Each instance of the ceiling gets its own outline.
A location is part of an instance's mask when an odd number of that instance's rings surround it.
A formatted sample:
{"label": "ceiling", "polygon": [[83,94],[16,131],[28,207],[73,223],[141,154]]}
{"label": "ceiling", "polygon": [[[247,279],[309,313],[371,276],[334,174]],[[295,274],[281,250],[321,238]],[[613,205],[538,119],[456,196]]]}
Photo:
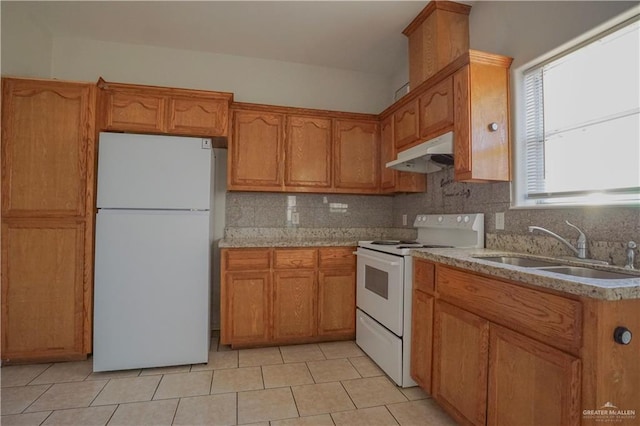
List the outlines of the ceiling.
{"label": "ceiling", "polygon": [[67,1],[13,2],[2,0],[2,20],[23,13],[54,37],[78,37],[104,41],[148,45],[278,60],[392,76],[407,60],[407,41],[402,31],[424,7],[429,1],[174,1]]}

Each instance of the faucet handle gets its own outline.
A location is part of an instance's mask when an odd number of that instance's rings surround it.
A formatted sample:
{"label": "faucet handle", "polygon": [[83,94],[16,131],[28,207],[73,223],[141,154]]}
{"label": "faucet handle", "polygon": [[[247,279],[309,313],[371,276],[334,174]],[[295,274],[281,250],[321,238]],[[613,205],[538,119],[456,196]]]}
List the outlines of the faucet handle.
{"label": "faucet handle", "polygon": [[586,235],[576,226],[571,223],[567,220],[566,219],[565,223],[575,229],[579,232],[578,242],[581,243],[586,243]]}

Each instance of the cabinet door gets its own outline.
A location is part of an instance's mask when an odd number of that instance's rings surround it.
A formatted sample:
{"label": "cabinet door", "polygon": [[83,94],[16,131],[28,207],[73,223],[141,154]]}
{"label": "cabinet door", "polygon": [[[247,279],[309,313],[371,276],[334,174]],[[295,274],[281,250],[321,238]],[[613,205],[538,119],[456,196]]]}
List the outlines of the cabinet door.
{"label": "cabinet door", "polygon": [[380,143],[381,149],[381,188],[383,192],[388,193],[394,192],[396,180],[396,170],[386,167],[386,163],[395,160],[395,152],[393,134],[393,116],[391,115],[381,122],[380,129],[381,139]]}
{"label": "cabinet door", "polygon": [[419,121],[420,127],[419,132],[421,139],[429,139],[453,129],[453,78],[449,77],[426,91],[419,97],[420,111]]}
{"label": "cabinet door", "polygon": [[411,376],[421,388],[428,393],[432,392],[431,382],[432,374],[433,321],[433,316],[434,298],[426,293],[414,290],[412,304],[411,357]]}
{"label": "cabinet door", "polygon": [[2,226],[2,361],[64,359],[78,358],[84,355],[84,269],[85,253],[84,249],[85,223],[59,219],[5,219]]}
{"label": "cabinet door", "polygon": [[264,112],[237,110],[233,114],[233,129],[228,156],[228,190],[283,190],[283,164],[282,160],[283,138],[283,115]]}
{"label": "cabinet door", "polygon": [[355,336],[356,281],[355,268],[341,269],[322,269],[319,271],[318,286],[318,303],[319,315],[318,334],[321,336],[334,336],[337,338],[354,338]]}
{"label": "cabinet door", "polygon": [[93,154],[95,96],[92,87],[86,84],[10,79],[3,79],[2,116],[2,216],[45,217],[77,217],[85,215],[88,192],[94,187],[86,182],[93,170]]}
{"label": "cabinet door", "polygon": [[271,301],[272,297],[271,272],[267,271],[227,272],[224,277],[221,292],[221,298],[223,302],[222,313],[222,342],[234,345],[246,345],[266,343],[270,340]]}
{"label": "cabinet door", "polygon": [[418,119],[418,100],[416,99],[401,108],[393,114],[394,126],[394,138],[396,150],[400,151],[417,142],[419,138]]}
{"label": "cabinet door", "polygon": [[488,390],[488,425],[495,425],[576,425],[580,424],[580,376],[581,364],[579,359],[507,329],[492,324],[490,331]]}
{"label": "cabinet door", "polygon": [[165,131],[166,102],[167,100],[165,96],[160,94],[147,94],[136,91],[114,91],[106,90],[101,92],[104,118],[104,129],[110,130],[138,132],[161,133]]}
{"label": "cabinet door", "polygon": [[336,120],[334,138],[335,186],[340,192],[363,193],[378,193],[379,181],[379,157],[378,126],[376,122],[351,120]]}
{"label": "cabinet door", "polygon": [[276,342],[303,340],[316,336],[317,325],[316,304],[316,272],[312,270],[296,270],[292,271],[274,271],[273,312],[273,337]]}
{"label": "cabinet door", "polygon": [[435,304],[434,313],[433,382],[433,396],[450,414],[460,422],[481,425],[486,423],[487,378],[488,362],[489,323],[482,318],[438,300]]}
{"label": "cabinet door", "polygon": [[170,97],[168,104],[168,111],[167,132],[173,134],[208,137],[215,136],[226,136],[228,132],[228,100]]}
{"label": "cabinet door", "polygon": [[510,181],[510,155],[509,132],[508,68],[486,64],[471,63],[463,68],[454,75],[454,148],[455,158],[454,169],[456,180],[463,181]]}
{"label": "cabinet door", "polygon": [[287,189],[300,190],[306,188],[329,188],[331,184],[332,130],[330,119],[316,117],[291,116],[287,117],[287,127],[285,143],[285,185]]}

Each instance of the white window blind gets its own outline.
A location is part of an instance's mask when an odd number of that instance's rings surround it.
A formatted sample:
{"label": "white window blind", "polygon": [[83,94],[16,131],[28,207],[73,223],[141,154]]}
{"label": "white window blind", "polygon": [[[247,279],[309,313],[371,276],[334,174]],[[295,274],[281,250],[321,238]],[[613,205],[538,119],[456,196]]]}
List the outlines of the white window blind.
{"label": "white window blind", "polygon": [[640,23],[637,16],[606,32],[525,72],[523,77],[525,118],[524,162],[526,183],[522,185],[524,205],[585,204],[629,204],[640,203]]}

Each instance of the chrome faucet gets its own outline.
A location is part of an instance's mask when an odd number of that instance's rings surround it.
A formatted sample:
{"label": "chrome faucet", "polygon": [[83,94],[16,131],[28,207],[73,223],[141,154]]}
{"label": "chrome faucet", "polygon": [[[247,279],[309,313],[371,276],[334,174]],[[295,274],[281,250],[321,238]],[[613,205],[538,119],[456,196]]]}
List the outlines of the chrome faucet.
{"label": "chrome faucet", "polygon": [[635,249],[637,248],[637,244],[633,241],[629,241],[627,245],[626,252],[626,263],[624,267],[627,269],[634,269]]}
{"label": "chrome faucet", "polygon": [[568,221],[565,221],[566,224],[574,228],[579,232],[579,236],[577,240],[577,248],[575,247],[565,239],[553,232],[541,227],[535,226],[529,226],[528,228],[529,232],[533,232],[535,230],[541,231],[550,235],[566,245],[579,259],[586,259],[587,255],[587,240],[585,234],[576,226],[572,224]]}

